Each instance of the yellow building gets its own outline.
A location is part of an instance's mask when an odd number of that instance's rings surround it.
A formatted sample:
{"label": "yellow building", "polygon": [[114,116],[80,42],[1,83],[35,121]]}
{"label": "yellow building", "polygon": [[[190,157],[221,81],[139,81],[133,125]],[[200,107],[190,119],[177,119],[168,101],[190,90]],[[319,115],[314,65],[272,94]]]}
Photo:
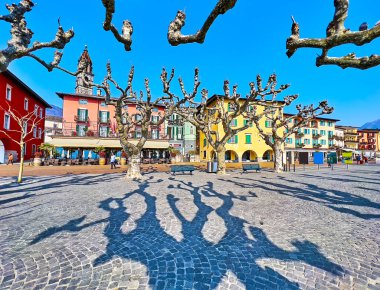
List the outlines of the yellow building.
{"label": "yellow building", "polygon": [[[265,143],[264,139],[259,136],[259,132],[254,123],[245,130],[238,133],[236,135],[229,139],[225,147],[226,149],[226,162],[237,162],[260,161],[266,160],[273,161],[273,150]],[[209,144],[203,132],[199,131],[198,140],[200,159],[202,161],[209,161],[216,158],[216,154],[213,147]],[[230,123],[231,128],[239,128],[244,126],[247,122],[243,116],[239,116]],[[271,123],[263,117],[260,121],[261,126],[265,132],[271,132]],[[221,137],[220,139],[225,135],[222,124],[214,125],[212,129],[217,131]],[[208,100],[208,105],[212,106],[216,99],[215,95]],[[257,112],[260,114],[263,110],[263,106],[257,106]],[[228,100],[225,100],[225,109],[229,111]],[[244,98],[240,101],[243,102]]]}
{"label": "yellow building", "polygon": [[345,149],[349,149],[352,150],[357,151],[359,147],[359,139],[358,128],[349,126],[340,126],[338,127],[344,130],[344,145]]}

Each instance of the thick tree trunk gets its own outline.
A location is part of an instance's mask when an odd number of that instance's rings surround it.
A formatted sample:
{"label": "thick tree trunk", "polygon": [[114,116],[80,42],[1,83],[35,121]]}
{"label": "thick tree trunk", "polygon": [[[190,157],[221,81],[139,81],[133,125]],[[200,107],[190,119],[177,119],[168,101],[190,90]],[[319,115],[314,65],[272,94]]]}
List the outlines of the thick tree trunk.
{"label": "thick tree trunk", "polygon": [[140,166],[141,160],[140,153],[132,155],[129,155],[128,160],[128,170],[126,175],[125,178],[130,179],[140,179],[142,178]]}
{"label": "thick tree trunk", "polygon": [[20,146],[21,150],[21,154],[20,165],[18,177],[17,181],[18,183],[22,183],[23,174],[24,164],[24,153],[23,155],[24,150],[24,146],[23,144]]}
{"label": "thick tree trunk", "polygon": [[225,175],[226,173],[225,155],[226,150],[224,146],[221,146],[216,149],[217,154],[217,159],[218,163],[217,172],[218,175]]}
{"label": "thick tree trunk", "polygon": [[273,149],[274,151],[274,168],[275,172],[279,173],[283,172],[283,162],[282,157],[283,159],[282,153],[281,144],[275,144]]}

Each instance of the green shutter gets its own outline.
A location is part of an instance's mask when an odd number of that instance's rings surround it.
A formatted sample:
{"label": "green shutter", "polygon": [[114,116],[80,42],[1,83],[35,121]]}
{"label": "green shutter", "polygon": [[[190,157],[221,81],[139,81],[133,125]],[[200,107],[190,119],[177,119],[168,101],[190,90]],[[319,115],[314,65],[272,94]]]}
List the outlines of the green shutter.
{"label": "green shutter", "polygon": [[110,121],[110,112],[107,112],[107,123],[108,121],[109,119]]}
{"label": "green shutter", "polygon": [[229,102],[228,104],[228,112],[230,112],[231,111],[230,104]]}
{"label": "green shutter", "polygon": [[246,134],[245,136],[246,142],[246,144],[251,144],[251,135],[250,134]]}
{"label": "green shutter", "polygon": [[110,129],[111,128],[107,127],[107,137],[109,137],[109,133]]}
{"label": "green shutter", "polygon": [[203,142],[203,146],[206,147],[207,143],[206,139],[204,139]]}
{"label": "green shutter", "polygon": [[78,136],[79,134],[79,125],[76,125],[76,132]]}
{"label": "green shutter", "polygon": [[77,117],[79,121],[80,115],[80,109],[77,109]]}
{"label": "green shutter", "polygon": [[88,119],[88,111],[86,108],[85,113],[85,121],[89,120]]}
{"label": "green shutter", "polygon": [[235,144],[238,144],[238,135],[235,135]]}

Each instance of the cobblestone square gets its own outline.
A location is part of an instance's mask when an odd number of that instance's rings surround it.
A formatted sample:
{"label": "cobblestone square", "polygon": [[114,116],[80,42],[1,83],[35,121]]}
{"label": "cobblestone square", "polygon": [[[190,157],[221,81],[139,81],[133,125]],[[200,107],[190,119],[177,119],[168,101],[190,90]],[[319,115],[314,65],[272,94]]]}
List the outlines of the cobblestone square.
{"label": "cobblestone square", "polygon": [[348,170],[308,170],[278,175],[270,172],[241,174],[237,171],[223,177],[198,171],[191,175],[171,175],[163,172],[145,174],[145,181],[124,181],[123,174],[79,175],[28,177],[22,185],[13,184],[10,177],[0,178],[0,289],[380,289],[380,166],[353,166]]}

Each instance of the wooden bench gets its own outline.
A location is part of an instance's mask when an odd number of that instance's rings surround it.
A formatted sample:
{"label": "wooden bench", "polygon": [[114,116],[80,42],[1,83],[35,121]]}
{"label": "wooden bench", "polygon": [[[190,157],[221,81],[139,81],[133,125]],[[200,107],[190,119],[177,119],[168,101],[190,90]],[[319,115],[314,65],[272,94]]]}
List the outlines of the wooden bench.
{"label": "wooden bench", "polygon": [[171,168],[170,169],[171,173],[175,175],[176,172],[180,172],[185,173],[187,171],[189,171],[191,175],[192,173],[195,169],[196,168],[192,165],[173,165],[169,167]]}
{"label": "wooden bench", "polygon": [[261,171],[260,165],[258,164],[243,164],[242,166],[243,172],[245,172],[249,170],[256,170],[256,172]]}

